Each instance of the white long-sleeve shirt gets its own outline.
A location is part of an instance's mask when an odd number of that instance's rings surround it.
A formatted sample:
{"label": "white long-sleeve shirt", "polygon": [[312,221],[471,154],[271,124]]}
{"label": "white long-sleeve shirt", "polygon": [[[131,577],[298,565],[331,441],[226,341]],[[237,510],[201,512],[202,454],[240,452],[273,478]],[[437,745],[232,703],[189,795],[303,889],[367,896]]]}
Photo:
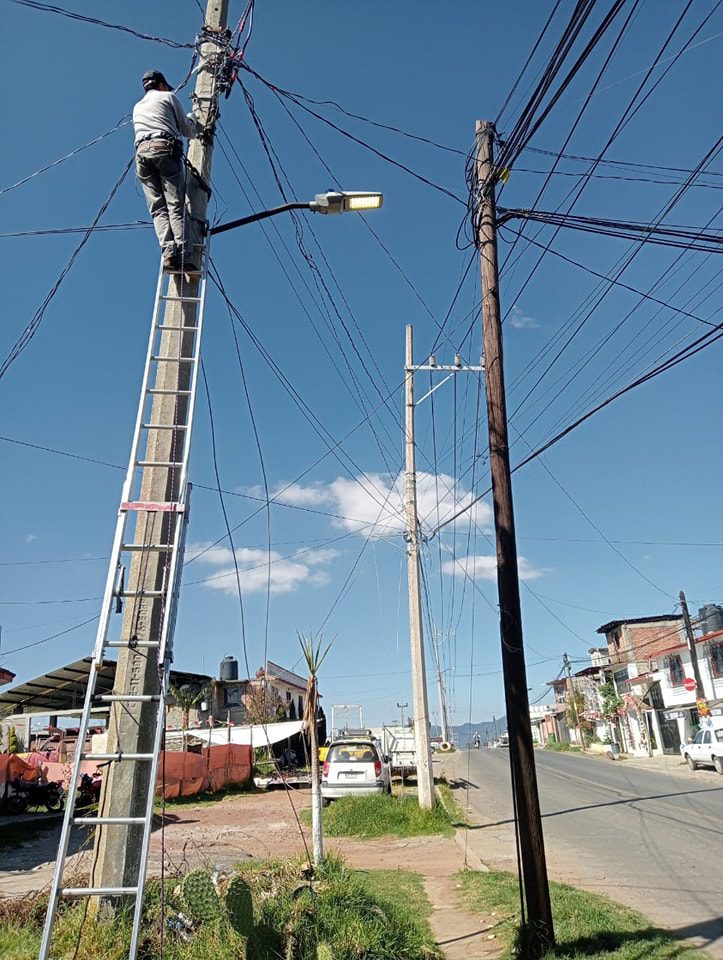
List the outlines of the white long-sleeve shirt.
{"label": "white long-sleeve shirt", "polygon": [[133,109],[134,142],[136,147],[141,140],[155,134],[165,135],[178,139],[196,137],[199,131],[199,125],[192,115],[186,115],[179,100],[173,93],[155,90],[149,90]]}

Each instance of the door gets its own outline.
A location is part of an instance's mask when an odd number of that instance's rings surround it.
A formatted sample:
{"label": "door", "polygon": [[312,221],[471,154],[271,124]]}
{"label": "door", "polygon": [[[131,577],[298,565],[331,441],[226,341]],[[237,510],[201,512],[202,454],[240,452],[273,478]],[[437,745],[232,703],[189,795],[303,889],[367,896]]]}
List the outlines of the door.
{"label": "door", "polygon": [[701,751],[701,759],[708,763],[712,763],[712,732],[709,730],[705,730],[703,737]]}
{"label": "door", "polygon": [[703,742],[706,732],[702,731],[699,731],[692,742],[688,747],[688,751],[692,759],[697,762],[703,762],[705,759],[703,752]]}

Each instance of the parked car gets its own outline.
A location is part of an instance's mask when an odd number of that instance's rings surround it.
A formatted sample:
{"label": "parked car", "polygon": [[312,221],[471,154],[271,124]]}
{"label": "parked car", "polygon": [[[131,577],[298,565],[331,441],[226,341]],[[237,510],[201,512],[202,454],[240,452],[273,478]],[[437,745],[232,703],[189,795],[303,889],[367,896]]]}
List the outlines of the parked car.
{"label": "parked car", "polygon": [[695,770],[699,766],[713,766],[718,774],[723,775],[723,719],[716,718],[711,724],[704,727],[698,732],[693,741],[682,746],[681,752],[691,770]]}
{"label": "parked car", "polygon": [[363,738],[336,739],[330,746],[323,764],[321,786],[322,801],[326,805],[333,800],[346,796],[391,793],[391,769],[389,757],[383,756],[375,740]]}

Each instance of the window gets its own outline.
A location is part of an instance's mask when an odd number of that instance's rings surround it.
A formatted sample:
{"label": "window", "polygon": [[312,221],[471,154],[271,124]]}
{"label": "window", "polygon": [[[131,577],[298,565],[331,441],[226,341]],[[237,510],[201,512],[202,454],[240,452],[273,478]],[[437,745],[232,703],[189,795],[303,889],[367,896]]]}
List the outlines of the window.
{"label": "window", "polygon": [[286,701],[288,704],[291,700],[291,695],[290,691],[287,690],[285,693]]}
{"label": "window", "polygon": [[703,741],[701,741],[705,744],[710,744],[711,742],[711,733],[710,731],[706,731],[704,732]]}
{"label": "window", "polygon": [[715,735],[718,742],[723,742],[723,729],[719,729],[715,731]]}
{"label": "window", "polygon": [[303,696],[299,694],[298,699],[298,717],[302,719],[304,712],[304,703]]}
{"label": "window", "polygon": [[671,686],[682,686],[685,680],[685,673],[680,655],[674,655],[666,658],[666,667],[668,671],[669,682]]}
{"label": "window", "polygon": [[355,743],[340,743],[332,745],[327,754],[326,760],[331,763],[365,763],[379,761],[379,756],[375,746],[370,743]]}
{"label": "window", "polygon": [[693,742],[696,744],[701,744],[703,741],[704,736],[704,732],[703,731],[699,731],[696,735]]}
{"label": "window", "polygon": [[711,673],[714,678],[723,678],[723,643],[719,642],[709,646],[708,654]]}
{"label": "window", "polygon": [[241,705],[240,692],[240,686],[226,686],[224,689],[224,707],[232,707]]}

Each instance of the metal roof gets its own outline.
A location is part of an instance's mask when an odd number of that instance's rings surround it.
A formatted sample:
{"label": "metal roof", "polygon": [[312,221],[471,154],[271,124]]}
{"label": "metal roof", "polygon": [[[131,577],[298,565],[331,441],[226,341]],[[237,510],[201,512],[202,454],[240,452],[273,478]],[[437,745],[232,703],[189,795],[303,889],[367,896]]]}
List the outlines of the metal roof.
{"label": "metal roof", "polygon": [[[93,659],[88,657],[65,666],[60,667],[41,676],[6,690],[0,694],[0,705],[10,705],[16,708],[16,712],[47,710],[48,714],[66,710],[81,710],[84,702],[88,677]],[[116,665],[115,661],[105,660],[96,680],[96,694],[106,694],[111,692],[114,684]],[[197,683],[204,684],[211,681],[211,676],[172,670],[170,676],[171,683],[178,687],[188,683]]]}
{"label": "metal roof", "polygon": [[636,624],[653,623],[665,621],[682,621],[682,614],[667,614],[654,616],[613,620],[599,627],[596,632],[599,634],[603,634],[618,626],[632,624]]}
{"label": "metal roof", "polygon": [[[88,657],[65,666],[60,667],[41,676],[6,690],[0,694],[0,704],[15,706],[18,713],[25,709],[47,708],[50,714],[56,710],[82,708],[86,690],[87,680],[92,662],[92,658]],[[104,661],[103,666],[98,675],[96,690],[100,694],[112,691],[116,665],[114,661]]]}
{"label": "metal roof", "polygon": [[274,678],[289,685],[297,687],[303,690],[306,690],[307,681],[302,677],[268,660],[268,675],[269,679]]}

